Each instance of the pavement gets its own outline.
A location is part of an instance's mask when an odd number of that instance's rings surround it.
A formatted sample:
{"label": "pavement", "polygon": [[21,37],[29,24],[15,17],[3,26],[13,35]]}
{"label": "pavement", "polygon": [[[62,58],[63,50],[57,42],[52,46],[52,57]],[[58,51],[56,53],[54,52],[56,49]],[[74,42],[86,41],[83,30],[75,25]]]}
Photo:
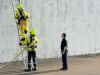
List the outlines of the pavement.
{"label": "pavement", "polygon": [[38,60],[38,70],[34,72],[35,71],[28,72],[24,72],[23,66],[22,62],[20,62],[12,63],[8,65],[1,69],[0,70],[0,75],[100,75],[100,56],[92,56],[90,57],[68,57],[68,64],[69,68],[68,71],[63,71],[59,70],[62,66],[62,62],[60,58],[58,59],[52,59],[42,60]]}

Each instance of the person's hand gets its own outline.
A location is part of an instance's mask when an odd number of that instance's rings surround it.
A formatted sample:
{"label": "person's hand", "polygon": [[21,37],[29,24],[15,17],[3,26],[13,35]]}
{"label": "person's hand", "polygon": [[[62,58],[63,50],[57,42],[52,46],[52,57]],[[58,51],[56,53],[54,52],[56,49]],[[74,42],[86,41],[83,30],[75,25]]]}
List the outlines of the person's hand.
{"label": "person's hand", "polygon": [[20,46],[22,46],[22,43],[19,43]]}
{"label": "person's hand", "polygon": [[65,54],[65,51],[63,51],[62,54]]}

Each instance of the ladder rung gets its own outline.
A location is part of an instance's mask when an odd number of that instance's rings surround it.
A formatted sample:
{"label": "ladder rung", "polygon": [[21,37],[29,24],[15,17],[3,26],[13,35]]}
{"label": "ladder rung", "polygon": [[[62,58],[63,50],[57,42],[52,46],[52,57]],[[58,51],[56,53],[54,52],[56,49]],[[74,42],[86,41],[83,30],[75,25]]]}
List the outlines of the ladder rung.
{"label": "ladder rung", "polygon": [[19,0],[12,0],[15,1],[21,1]]}
{"label": "ladder rung", "polygon": [[22,0],[13,0],[13,3],[15,1],[20,2]]}
{"label": "ladder rung", "polygon": [[18,11],[13,11],[16,12]]}
{"label": "ladder rung", "polygon": [[19,4],[21,3],[17,1],[13,1],[13,3],[19,3]]}
{"label": "ladder rung", "polygon": [[15,1],[17,2],[13,2],[14,7],[16,4],[16,6],[21,3],[19,2]]}
{"label": "ladder rung", "polygon": [[14,11],[17,11],[17,7],[14,7]]}
{"label": "ladder rung", "polygon": [[17,10],[18,3],[19,5],[21,1],[22,0],[13,0],[13,4],[14,12],[18,11]]}
{"label": "ladder rung", "polygon": [[14,9],[17,9],[16,5],[15,7],[14,5]]}
{"label": "ladder rung", "polygon": [[18,6],[20,4],[13,4],[13,6]]}
{"label": "ladder rung", "polygon": [[17,7],[19,5],[17,4],[18,5],[12,5]]}
{"label": "ladder rung", "polygon": [[17,10],[14,10],[14,12],[17,12]]}

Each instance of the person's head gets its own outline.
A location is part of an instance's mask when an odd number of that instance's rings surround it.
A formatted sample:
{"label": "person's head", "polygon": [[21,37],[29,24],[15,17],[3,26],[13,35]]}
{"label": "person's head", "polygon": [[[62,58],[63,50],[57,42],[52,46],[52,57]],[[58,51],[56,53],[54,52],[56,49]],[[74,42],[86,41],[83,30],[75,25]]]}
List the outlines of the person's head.
{"label": "person's head", "polygon": [[24,9],[22,5],[23,4],[19,4],[17,7],[17,8],[19,11],[23,11]]}
{"label": "person's head", "polygon": [[64,33],[61,35],[62,39],[66,37],[66,33]]}
{"label": "person's head", "polygon": [[35,39],[36,34],[36,30],[32,29],[31,31],[30,29],[30,35],[32,39]]}

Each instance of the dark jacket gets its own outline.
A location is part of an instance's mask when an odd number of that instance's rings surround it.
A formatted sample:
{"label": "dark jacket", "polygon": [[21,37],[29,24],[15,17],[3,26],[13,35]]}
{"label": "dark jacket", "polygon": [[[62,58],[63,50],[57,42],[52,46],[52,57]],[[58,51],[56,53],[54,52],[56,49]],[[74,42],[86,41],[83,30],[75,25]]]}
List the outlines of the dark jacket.
{"label": "dark jacket", "polygon": [[63,51],[65,46],[68,46],[67,41],[65,38],[63,40],[62,38],[61,45],[61,50]]}

